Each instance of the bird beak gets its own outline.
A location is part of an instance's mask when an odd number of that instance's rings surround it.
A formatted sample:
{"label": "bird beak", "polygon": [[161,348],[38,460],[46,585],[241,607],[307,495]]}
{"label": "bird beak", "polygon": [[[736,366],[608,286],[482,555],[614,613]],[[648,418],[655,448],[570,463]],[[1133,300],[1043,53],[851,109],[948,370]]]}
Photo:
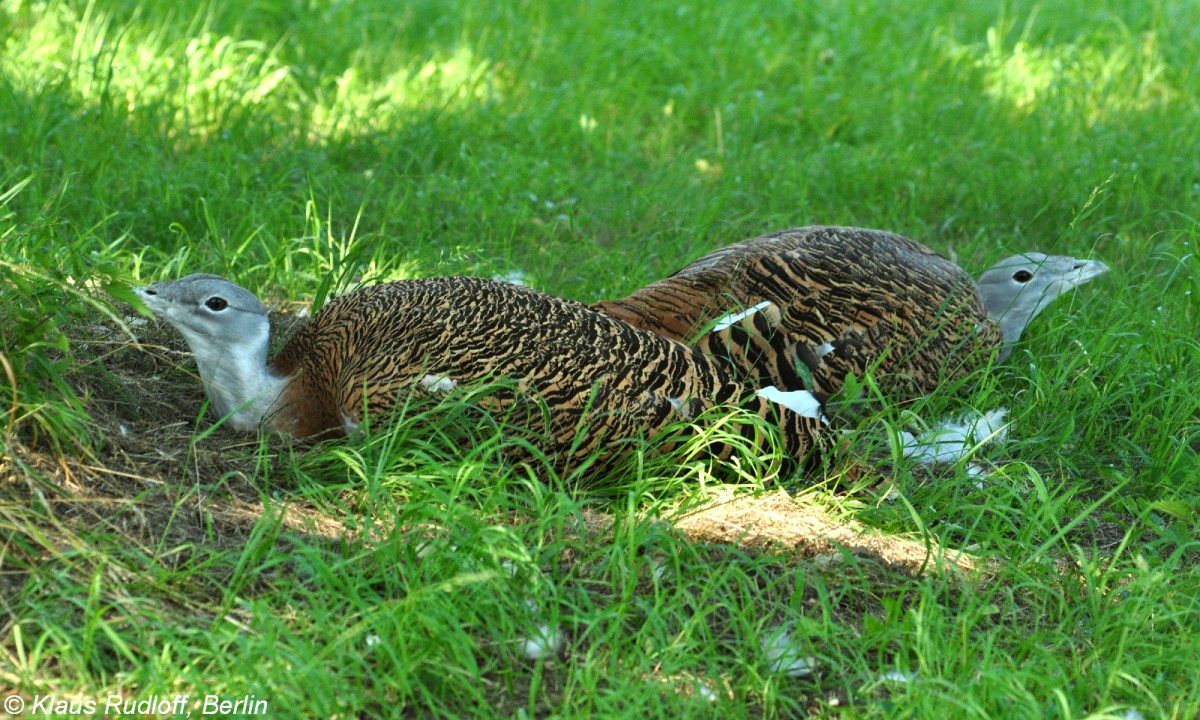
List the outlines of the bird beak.
{"label": "bird beak", "polygon": [[149,316],[156,317],[155,313],[150,304],[150,297],[145,293],[146,287],[131,287],[130,289],[132,296],[130,303],[139,313]]}
{"label": "bird beak", "polygon": [[1111,269],[1104,263],[1097,260],[1076,260],[1074,266],[1066,278],[1069,287],[1073,288],[1081,285],[1101,275],[1108,273]]}

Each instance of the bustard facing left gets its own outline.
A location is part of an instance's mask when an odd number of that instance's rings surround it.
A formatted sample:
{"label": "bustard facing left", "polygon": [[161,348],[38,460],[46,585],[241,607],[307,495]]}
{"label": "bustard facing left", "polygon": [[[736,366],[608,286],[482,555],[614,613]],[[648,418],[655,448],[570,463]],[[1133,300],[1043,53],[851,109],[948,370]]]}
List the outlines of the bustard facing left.
{"label": "bustard facing left", "polygon": [[[331,300],[270,359],[267,309],[253,293],[217,275],[196,274],[135,289],[149,310],[182,332],[194,356],[213,409],[239,431],[270,430],[301,438],[319,438],[347,434],[363,422],[365,412],[374,418],[393,409],[411,392],[443,393],[467,383],[499,381],[487,401],[487,411],[503,415],[524,406],[544,408],[547,430],[537,450],[565,472],[596,453],[612,457],[630,438],[651,438],[678,421],[705,420],[709,407],[738,405],[776,426],[787,455],[798,461],[812,462],[829,443],[820,408],[810,393],[743,385],[727,367],[686,345],[595,312],[582,305],[509,283],[475,278],[449,277],[400,281],[366,287]],[[765,452],[769,445],[753,423],[735,424],[745,438]],[[729,457],[732,447],[718,443],[710,449],[717,457]]]}

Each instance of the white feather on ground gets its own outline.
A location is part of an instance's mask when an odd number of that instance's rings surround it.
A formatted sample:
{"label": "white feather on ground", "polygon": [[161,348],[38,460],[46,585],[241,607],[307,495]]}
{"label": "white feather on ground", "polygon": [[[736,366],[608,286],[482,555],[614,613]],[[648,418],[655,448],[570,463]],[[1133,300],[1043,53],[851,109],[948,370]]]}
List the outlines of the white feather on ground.
{"label": "white feather on ground", "polygon": [[900,433],[903,456],[924,464],[945,463],[952,464],[966,457],[981,445],[991,442],[1003,442],[1007,435],[1008,425],[1003,422],[1008,410],[1002,408],[973,416],[967,415],[943,422],[918,436],[906,431]]}
{"label": "white feather on ground", "polygon": [[812,674],[817,663],[816,658],[803,656],[799,646],[793,639],[787,629],[782,627],[777,627],[761,638],[760,642],[770,670],[791,677],[804,677]]}

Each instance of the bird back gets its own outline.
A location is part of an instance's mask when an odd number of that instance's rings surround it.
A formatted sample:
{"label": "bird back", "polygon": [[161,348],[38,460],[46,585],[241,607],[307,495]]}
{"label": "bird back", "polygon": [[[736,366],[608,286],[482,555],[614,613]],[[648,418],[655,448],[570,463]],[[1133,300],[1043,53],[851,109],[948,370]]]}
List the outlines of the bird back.
{"label": "bird back", "polygon": [[[820,420],[788,411],[754,393],[757,388],[738,383],[728,368],[688,346],[597,313],[584,306],[515,285],[483,279],[450,277],[402,281],[363,288],[329,302],[290,340],[271,363],[279,374],[296,375],[274,424],[280,430],[305,437],[340,434],[346,426],[393,409],[412,391],[443,391],[464,383],[495,382],[489,409],[501,413],[520,412],[527,418],[545,409],[546,435],[542,451],[559,469],[569,469],[597,454],[609,455],[614,447],[631,438],[652,437],[671,425],[700,416],[711,407],[740,405],[778,427],[788,455],[800,461],[825,442]],[[718,445],[714,453],[726,457],[732,449]],[[746,437],[761,443],[748,425]]]}
{"label": "bird back", "polygon": [[[789,389],[805,388],[826,396],[840,391],[847,375],[874,371],[876,382],[892,395],[924,394],[980,365],[1004,338],[987,316],[971,278],[959,266],[909,238],[883,231],[836,227],[805,227],[767,235],[721,248],[621,300],[597,303],[594,309],[671,338],[695,343],[702,351],[723,358],[752,382],[770,382]],[[713,322],[764,304],[771,306],[746,317],[760,326],[764,324],[778,337],[762,337],[763,329],[743,332],[747,319],[713,333]],[[740,348],[756,343],[760,351],[748,355]]]}

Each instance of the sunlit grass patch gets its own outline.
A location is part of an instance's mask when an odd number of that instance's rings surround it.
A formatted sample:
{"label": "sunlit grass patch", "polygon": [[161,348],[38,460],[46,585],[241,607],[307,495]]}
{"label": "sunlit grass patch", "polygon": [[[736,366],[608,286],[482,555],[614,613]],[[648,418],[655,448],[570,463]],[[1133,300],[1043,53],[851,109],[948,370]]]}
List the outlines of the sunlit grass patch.
{"label": "sunlit grass patch", "polygon": [[328,84],[312,85],[307,68],[286,55],[286,46],[219,31],[211,9],[200,9],[192,18],[183,17],[189,30],[183,35],[146,25],[137,14],[129,18],[95,3],[80,7],[65,2],[50,4],[24,27],[22,35],[10,42],[0,67],[18,90],[36,93],[47,76],[59,75],[88,112],[116,112],[147,119],[168,136],[180,142],[220,139],[246,123],[272,116],[287,122],[281,129],[326,138],[395,129],[407,120],[407,113],[420,110],[447,111],[465,103],[485,103],[498,98],[497,74],[487,60],[478,58],[471,47],[461,46],[427,59],[390,52],[391,69],[362,66],[364,62],[374,64],[375,58],[359,54]]}
{"label": "sunlit grass patch", "polygon": [[945,51],[954,61],[971,63],[984,72],[984,94],[1020,113],[1030,113],[1047,104],[1054,104],[1083,120],[1087,127],[1103,121],[1114,113],[1142,112],[1166,107],[1179,97],[1166,77],[1167,67],[1157,35],[1153,31],[1140,35],[1118,34],[1114,37],[1090,35],[1082,42],[1043,46],[1028,40],[1025,33],[1008,47],[1006,27],[990,27],[985,41],[974,46],[959,45],[946,40]]}

